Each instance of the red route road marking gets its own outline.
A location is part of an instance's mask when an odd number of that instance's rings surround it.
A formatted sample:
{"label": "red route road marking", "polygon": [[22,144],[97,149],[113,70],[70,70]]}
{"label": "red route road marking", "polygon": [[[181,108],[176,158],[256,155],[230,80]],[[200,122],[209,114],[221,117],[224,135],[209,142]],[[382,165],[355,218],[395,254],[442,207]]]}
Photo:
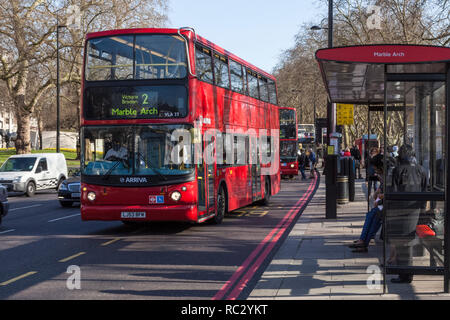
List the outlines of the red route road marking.
{"label": "red route road marking", "polygon": [[[236,299],[247,283],[258,269],[260,265],[278,241],[281,236],[290,224],[292,221],[295,215],[303,206],[313,191],[317,181],[317,174],[316,176],[309,186],[306,192],[289,211],[277,225],[261,242],[258,246],[217,293],[211,300],[219,300],[223,298],[225,294],[241,276],[254,259],[268,242],[271,242],[264,252],[259,257],[240,282],[231,293],[227,299]],[[273,240],[270,240],[277,231],[278,233]]]}
{"label": "red route road marking", "polygon": [[[229,300],[235,300],[239,295],[246,285],[256,272],[264,260],[268,255],[284,233],[300,209],[302,208],[313,191],[317,177],[316,177],[308,189],[305,195],[302,197],[299,205],[292,208],[291,211],[293,211],[286,222],[281,228],[278,233],[270,243],[264,251],[258,258],[253,265],[247,272],[227,298]],[[310,189],[312,185],[312,189]]]}

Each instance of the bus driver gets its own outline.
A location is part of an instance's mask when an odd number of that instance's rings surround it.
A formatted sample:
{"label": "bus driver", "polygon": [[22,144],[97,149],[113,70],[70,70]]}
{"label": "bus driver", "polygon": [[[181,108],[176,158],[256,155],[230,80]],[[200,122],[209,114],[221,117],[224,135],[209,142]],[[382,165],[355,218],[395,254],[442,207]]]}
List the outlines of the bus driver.
{"label": "bus driver", "polygon": [[113,141],[112,146],[108,151],[105,156],[105,160],[113,161],[120,160],[127,160],[128,158],[128,151],[127,149],[119,139],[115,138]]}

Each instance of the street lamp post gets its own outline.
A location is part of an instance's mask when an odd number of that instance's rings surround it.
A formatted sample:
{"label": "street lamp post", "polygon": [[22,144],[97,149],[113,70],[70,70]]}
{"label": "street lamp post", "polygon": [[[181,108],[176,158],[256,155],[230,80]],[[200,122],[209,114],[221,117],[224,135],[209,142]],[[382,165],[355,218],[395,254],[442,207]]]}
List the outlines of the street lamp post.
{"label": "street lamp post", "polygon": [[67,26],[63,25],[59,25],[59,18],[57,17],[56,39],[57,44],[56,67],[57,78],[56,83],[56,88],[57,94],[56,101],[57,99],[56,110],[56,152],[59,153],[60,151],[60,87],[59,64],[60,66],[59,59],[59,32],[60,28],[63,28]]}
{"label": "street lamp post", "polygon": [[328,17],[328,48],[332,48],[333,46],[333,0],[329,0]]}
{"label": "street lamp post", "polygon": [[[333,46],[333,0],[329,0],[328,15],[328,27],[317,26],[315,25],[310,28],[310,29],[315,31],[325,29],[329,30],[328,31],[328,48],[332,48]],[[331,101],[328,101],[327,104],[327,144],[328,146],[330,143],[330,137],[329,135],[335,130],[335,126],[333,122],[334,117],[332,117],[333,110]]]}
{"label": "street lamp post", "polygon": [[[337,173],[337,156],[333,154],[327,154],[326,161],[326,211],[325,213],[326,219],[336,219],[337,215],[337,206],[336,202],[337,198],[337,187],[336,183]],[[328,29],[328,48],[333,48],[333,1],[329,0],[328,17],[328,28],[315,26],[311,27],[311,30],[315,30]],[[335,131],[335,118],[333,114],[333,105],[329,99],[327,103],[327,145],[330,146],[331,133]]]}

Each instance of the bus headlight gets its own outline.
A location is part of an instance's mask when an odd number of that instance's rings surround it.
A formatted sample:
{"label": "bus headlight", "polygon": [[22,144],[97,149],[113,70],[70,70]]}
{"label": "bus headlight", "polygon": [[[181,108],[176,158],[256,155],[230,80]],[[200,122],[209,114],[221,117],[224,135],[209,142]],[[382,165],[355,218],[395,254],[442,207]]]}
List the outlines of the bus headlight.
{"label": "bus headlight", "polygon": [[293,168],[296,166],[293,164],[291,164],[290,167]]}
{"label": "bus headlight", "polygon": [[93,201],[96,199],[96,196],[95,192],[89,192],[87,195],[88,200]]}
{"label": "bus headlight", "polygon": [[178,191],[174,191],[173,193],[172,191],[170,198],[171,196],[171,199],[175,201],[179,201],[181,198],[181,193]]}

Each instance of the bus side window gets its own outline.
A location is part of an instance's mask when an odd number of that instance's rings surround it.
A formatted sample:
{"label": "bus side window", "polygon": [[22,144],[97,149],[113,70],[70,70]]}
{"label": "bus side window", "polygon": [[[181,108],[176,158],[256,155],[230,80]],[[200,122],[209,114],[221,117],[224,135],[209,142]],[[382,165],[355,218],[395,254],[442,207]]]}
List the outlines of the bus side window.
{"label": "bus side window", "polygon": [[232,60],[229,61],[230,68],[231,88],[232,90],[237,92],[240,93],[244,93],[244,79],[243,75],[242,66],[236,62]]}
{"label": "bus side window", "polygon": [[214,53],[214,62],[213,60],[214,68],[214,79],[215,85],[225,88],[229,89],[230,87],[229,75],[228,66],[228,59],[225,57],[216,53]]}
{"label": "bus side window", "polygon": [[213,76],[212,63],[211,50],[208,49],[203,47],[197,47],[196,50],[196,73],[199,80],[207,82],[212,84],[213,82]]}
{"label": "bus side window", "polygon": [[260,96],[261,100],[266,101],[264,102],[269,102],[269,97],[267,84],[267,80],[268,79],[260,77],[262,78],[259,78],[259,82]]}
{"label": "bus side window", "polygon": [[272,104],[277,104],[277,100],[276,89],[275,82],[272,80],[268,80],[268,84],[269,98],[269,102]]}
{"label": "bus side window", "polygon": [[248,69],[247,70],[248,88],[250,96],[256,99],[259,99],[258,82],[258,80],[255,73],[252,71]]}
{"label": "bus side window", "polygon": [[247,75],[246,68],[243,67],[243,74],[244,90],[244,94],[248,96],[249,94],[248,84],[248,80]]}

